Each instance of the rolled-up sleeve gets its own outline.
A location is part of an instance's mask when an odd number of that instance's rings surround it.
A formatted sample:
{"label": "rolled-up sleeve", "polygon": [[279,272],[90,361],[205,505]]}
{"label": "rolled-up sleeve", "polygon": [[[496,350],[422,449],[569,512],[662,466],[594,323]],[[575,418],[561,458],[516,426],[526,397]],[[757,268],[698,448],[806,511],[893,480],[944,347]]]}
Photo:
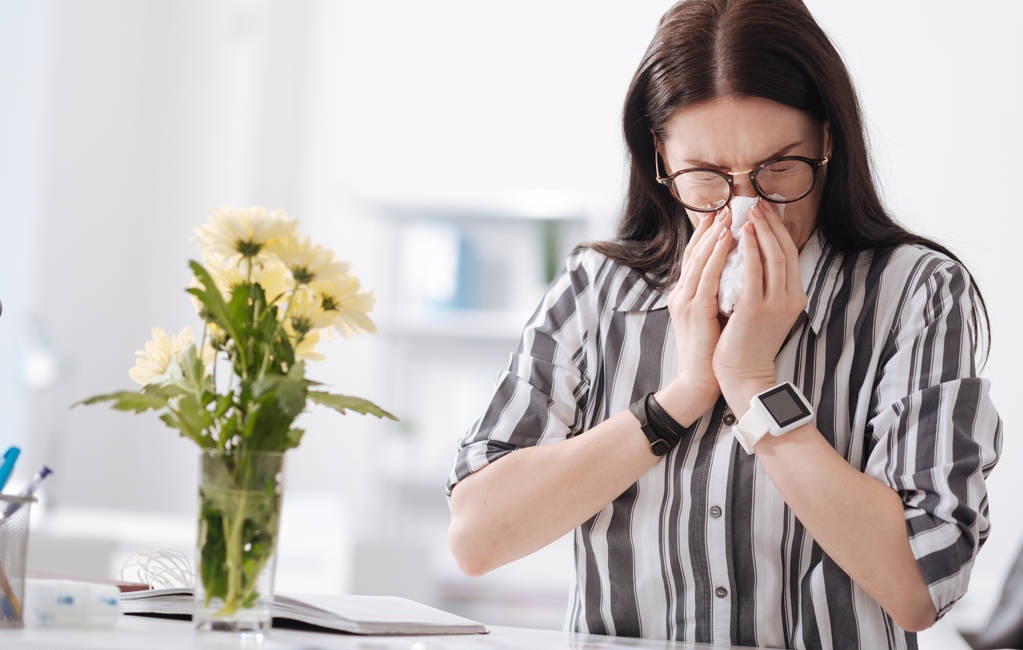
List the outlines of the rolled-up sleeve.
{"label": "rolled-up sleeve", "polygon": [[904,302],[883,351],[882,365],[874,391],[874,416],[870,419],[866,473],[891,486],[902,497],[910,544],[940,617],[965,593],[974,560],[989,531],[988,504],[985,480],[997,460],[1001,447],[1002,423],[990,398],[988,381],[977,376],[974,359],[975,325],[970,318],[975,299],[967,272],[957,263],[944,259],[931,263],[917,281]]}
{"label": "rolled-up sleeve", "polygon": [[592,290],[584,263],[585,250],[579,250],[570,257],[566,267],[553,282],[525,327],[517,350],[511,357],[508,367],[500,374],[489,406],[460,441],[454,465],[447,483],[448,496],[459,481],[516,449],[557,442],[580,432],[582,418],[581,407],[589,387],[586,373],[588,322],[593,313],[587,306],[592,297]]}

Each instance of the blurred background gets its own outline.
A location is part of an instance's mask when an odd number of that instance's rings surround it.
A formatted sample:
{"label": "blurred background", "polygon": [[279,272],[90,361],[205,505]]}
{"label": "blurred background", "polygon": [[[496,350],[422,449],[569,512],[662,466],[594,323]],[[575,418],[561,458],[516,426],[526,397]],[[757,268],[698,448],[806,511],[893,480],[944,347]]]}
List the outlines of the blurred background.
{"label": "blurred background", "polygon": [[[516,3],[317,0],[0,0],[0,301],[0,447],[15,443],[24,449],[12,486],[45,462],[55,470],[33,515],[30,568],[112,578],[131,554],[169,546],[191,554],[195,531],[197,449],[153,418],[68,405],[88,395],[131,386],[126,372],[154,326],[200,328],[184,289],[190,278],[186,262],[196,255],[191,233],[215,206],[260,204],[289,211],[315,241],[333,249],[377,296],[378,335],[328,343],[309,374],[339,391],[368,397],[402,417],[398,425],[315,410],[302,417],[307,436],[289,458],[277,582],[281,591],[401,594],[497,624],[561,627],[571,569],[571,548],[565,541],[479,579],[461,577],[446,549],[447,507],[443,490],[458,438],[480,413],[530,311],[575,242],[612,236],[623,196],[625,160],[618,119],[628,81],[669,1],[525,0]],[[951,616],[966,626],[984,622],[1023,539],[1017,494],[1023,491],[1023,452],[1013,436],[1022,422],[1011,406],[1023,386],[1020,336],[1018,153],[1023,145],[1023,10],[1013,0],[941,1],[808,0],[807,4],[840,49],[860,91],[878,176],[888,206],[910,228],[944,242],[966,261],[985,292],[995,334],[987,374],[1005,422],[1005,453],[989,484],[994,531],[974,570],[973,589]]]}

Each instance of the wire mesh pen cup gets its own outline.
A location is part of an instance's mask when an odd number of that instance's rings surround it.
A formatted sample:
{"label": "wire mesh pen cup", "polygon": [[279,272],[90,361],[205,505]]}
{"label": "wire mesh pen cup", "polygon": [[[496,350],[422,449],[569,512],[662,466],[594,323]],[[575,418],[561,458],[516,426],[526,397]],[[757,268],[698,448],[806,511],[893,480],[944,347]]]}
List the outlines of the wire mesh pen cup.
{"label": "wire mesh pen cup", "polygon": [[23,623],[23,610],[30,508],[35,498],[0,494],[0,627],[21,627]]}

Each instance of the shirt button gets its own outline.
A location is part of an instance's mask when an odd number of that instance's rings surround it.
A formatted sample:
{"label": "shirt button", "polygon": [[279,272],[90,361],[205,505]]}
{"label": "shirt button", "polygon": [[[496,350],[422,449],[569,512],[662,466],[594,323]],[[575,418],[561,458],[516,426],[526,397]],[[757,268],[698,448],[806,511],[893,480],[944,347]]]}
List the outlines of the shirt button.
{"label": "shirt button", "polygon": [[715,590],[715,595],[719,598],[723,598],[727,597],[728,593],[727,589],[723,587],[717,587]]}
{"label": "shirt button", "polygon": [[730,426],[735,424],[736,420],[735,416],[731,413],[724,414],[723,420],[724,424]]}
{"label": "shirt button", "polygon": [[722,514],[722,510],[719,506],[715,505],[709,508],[709,513],[712,518],[719,518]]}

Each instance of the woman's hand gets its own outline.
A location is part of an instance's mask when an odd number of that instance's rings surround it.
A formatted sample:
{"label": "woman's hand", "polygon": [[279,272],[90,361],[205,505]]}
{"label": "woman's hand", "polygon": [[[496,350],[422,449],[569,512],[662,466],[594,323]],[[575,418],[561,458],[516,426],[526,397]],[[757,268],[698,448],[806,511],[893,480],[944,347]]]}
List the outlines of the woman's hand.
{"label": "woman's hand", "polygon": [[745,414],[752,396],[776,384],[775,358],[800,313],[805,309],[807,298],[802,284],[798,262],[798,251],[790,235],[782,223],[776,205],[762,199],[750,210],[750,220],[745,224],[742,240],[744,263],[743,290],[734,310],[722,332],[713,355],[713,372],[728,403],[737,415]]}
{"label": "woman's hand", "polygon": [[721,330],[718,314],[717,294],[722,270],[733,241],[729,228],[731,212],[725,207],[714,216],[705,213],[701,215],[694,233],[683,254],[679,281],[668,295],[668,306],[678,354],[678,371],[673,381],[657,393],[656,397],[661,406],[681,424],[689,425],[714,405],[720,392],[713,368],[712,361]]}

